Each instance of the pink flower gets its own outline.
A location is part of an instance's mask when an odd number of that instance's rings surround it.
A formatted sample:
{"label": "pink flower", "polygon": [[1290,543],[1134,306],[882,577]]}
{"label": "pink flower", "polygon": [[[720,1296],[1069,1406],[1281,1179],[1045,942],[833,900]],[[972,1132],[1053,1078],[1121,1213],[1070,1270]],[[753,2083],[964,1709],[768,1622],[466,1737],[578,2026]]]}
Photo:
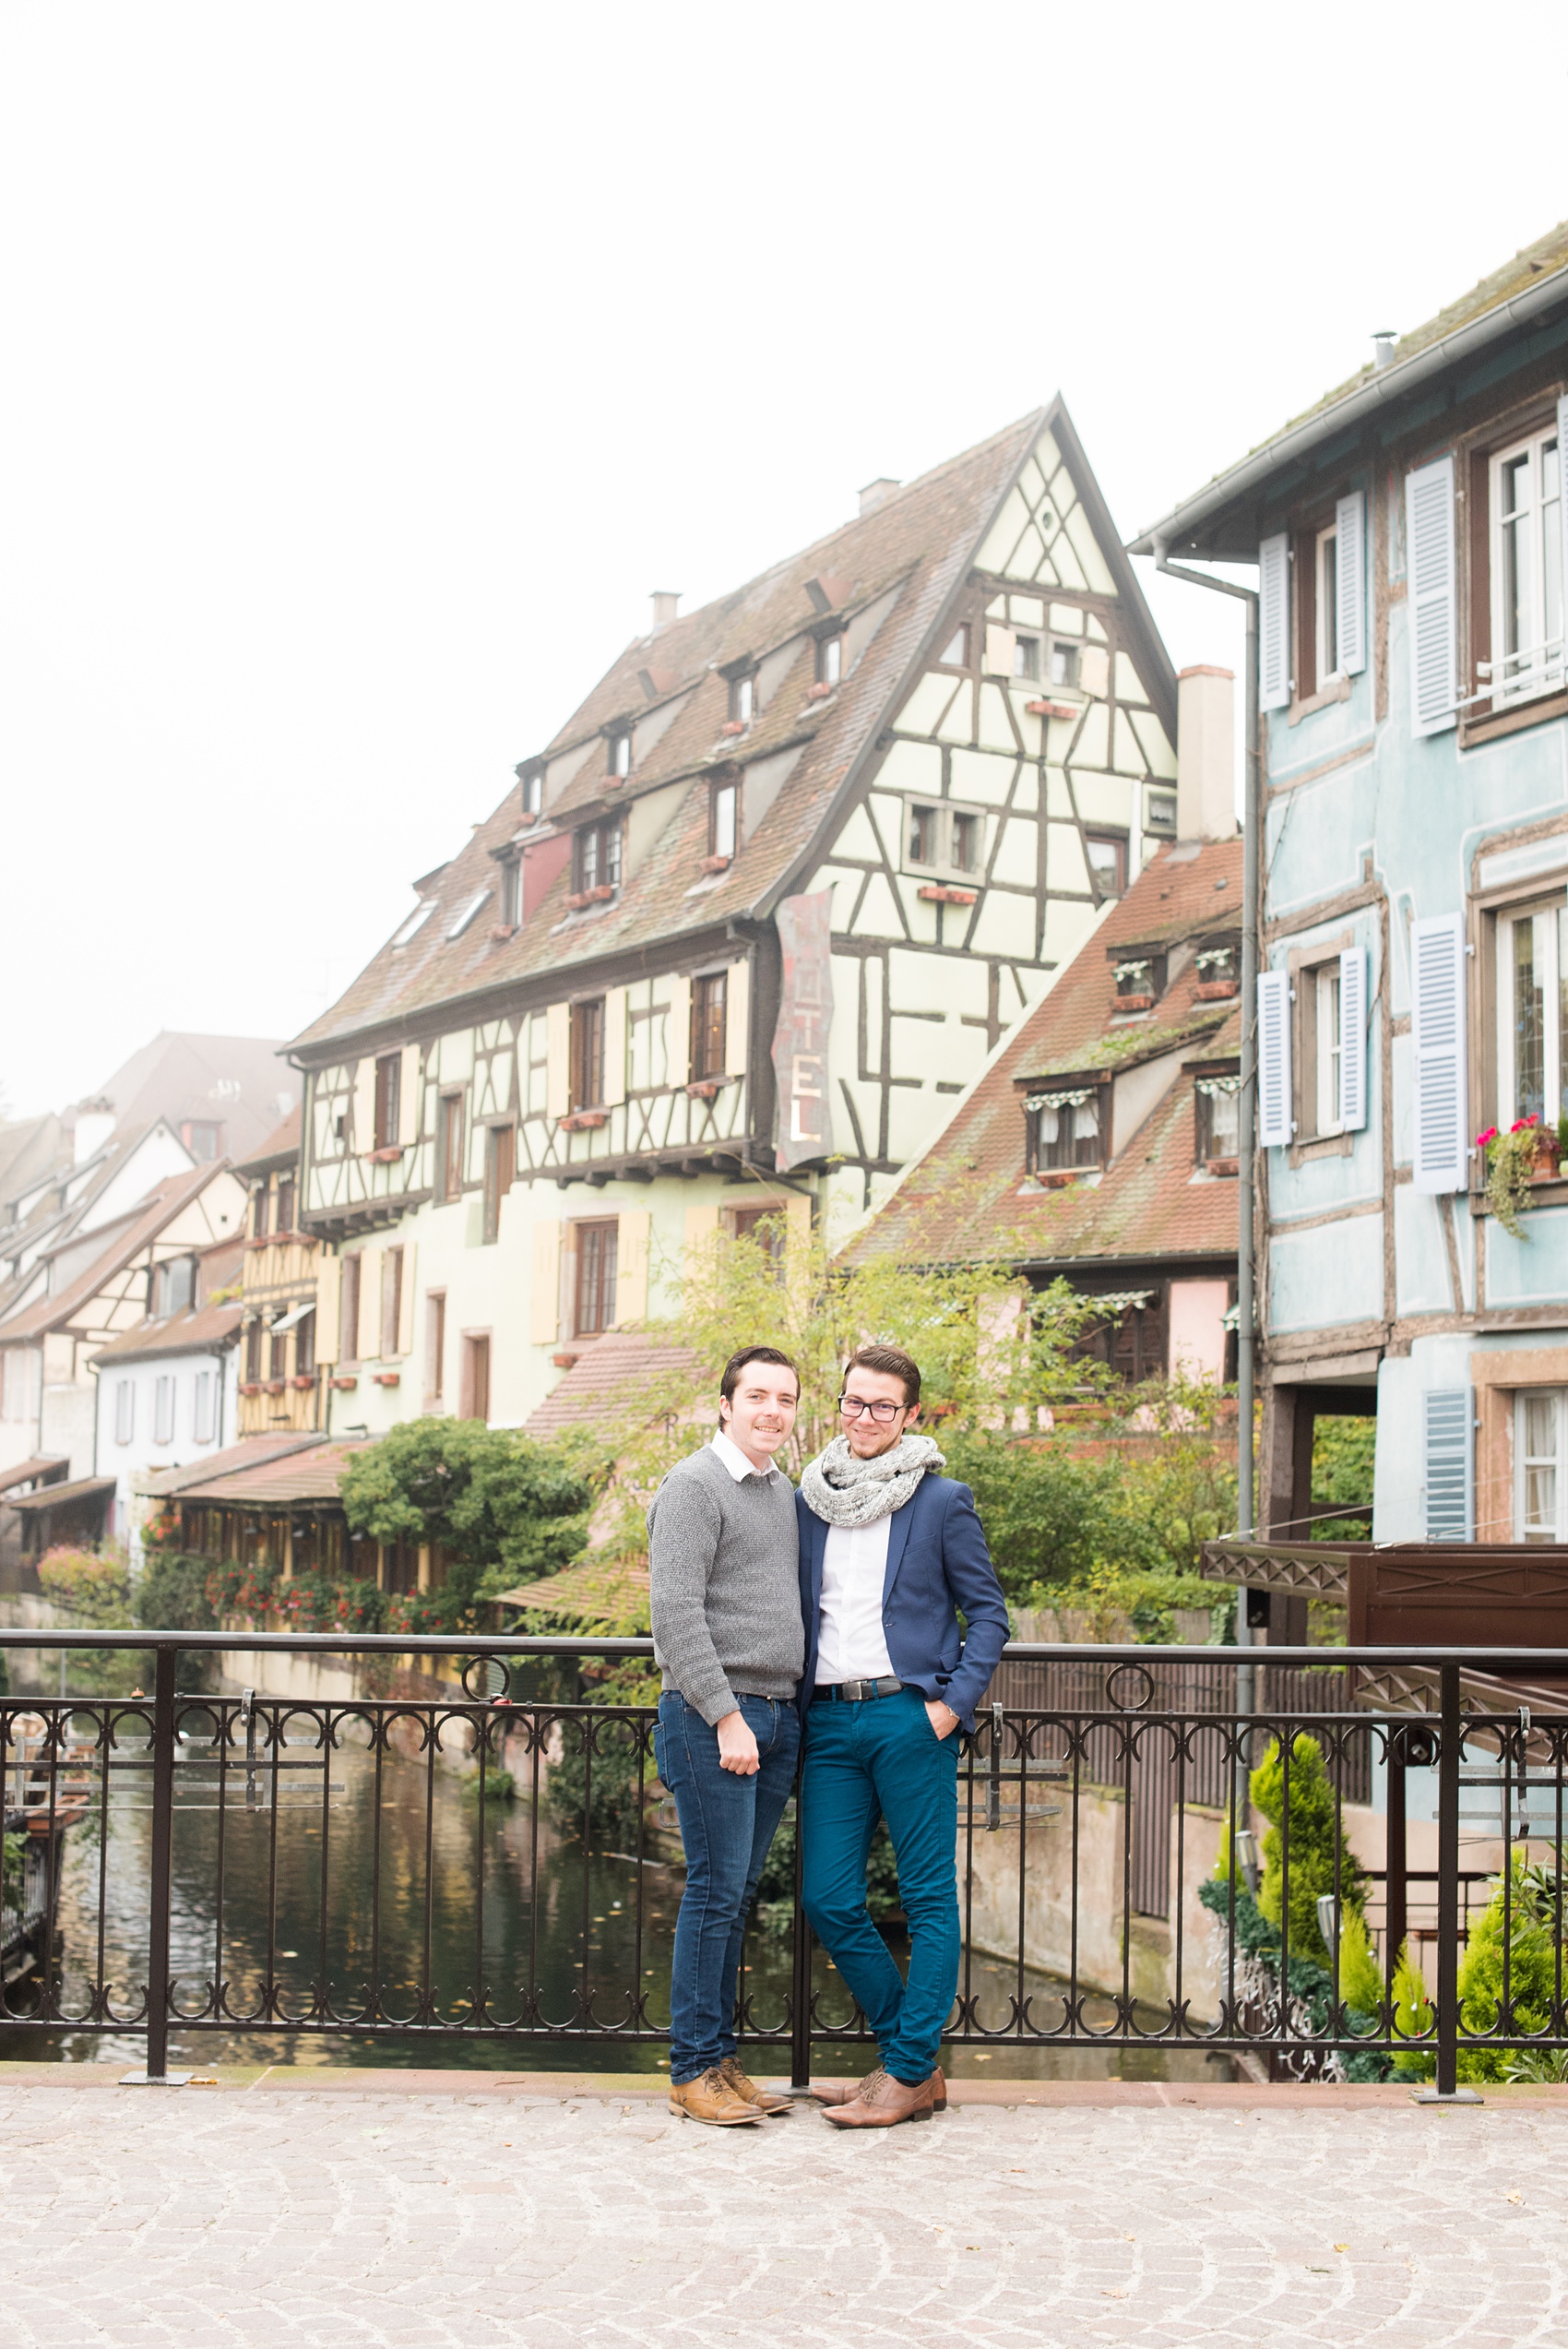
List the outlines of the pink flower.
{"label": "pink flower", "polygon": [[1483,1149],[1498,1139],[1498,1128],[1494,1126],[1486,1129],[1476,1138],[1476,1148]]}
{"label": "pink flower", "polygon": [[1534,1114],[1515,1123],[1510,1129],[1511,1133],[1519,1133],[1535,1127],[1539,1124],[1538,1114]]}

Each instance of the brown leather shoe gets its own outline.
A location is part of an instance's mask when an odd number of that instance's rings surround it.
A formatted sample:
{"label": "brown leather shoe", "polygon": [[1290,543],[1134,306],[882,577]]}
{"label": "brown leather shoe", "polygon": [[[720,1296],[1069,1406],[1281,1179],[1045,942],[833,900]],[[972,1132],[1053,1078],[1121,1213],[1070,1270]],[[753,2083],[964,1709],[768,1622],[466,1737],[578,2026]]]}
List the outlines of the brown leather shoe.
{"label": "brown leather shoe", "polygon": [[[837,2081],[824,2083],[812,2089],[811,2095],[825,2106],[839,2106],[849,2103],[861,2095],[866,2083]],[[941,2068],[937,2067],[932,2074],[932,2103],[933,2111],[944,2112],[948,2104],[944,2077]],[[878,2075],[874,2072],[867,2077],[874,2080]]]}
{"label": "brown leather shoe", "polygon": [[763,2116],[759,2109],[738,2094],[728,2082],[720,2068],[712,2067],[694,2081],[683,2084],[670,2083],[670,2109],[676,2114],[710,2125],[728,2126],[758,2124]]}
{"label": "brown leather shoe", "polygon": [[736,2056],[725,2059],[719,2069],[725,2082],[736,2095],[766,2116],[781,2116],[790,2111],[791,2100],[761,2089],[749,2078]]}
{"label": "brown leather shoe", "polygon": [[929,2121],[933,2112],[934,2075],[915,2085],[905,2084],[880,2069],[869,2075],[851,2102],[827,2109],[826,2118],[839,2128],[889,2127],[903,2121]]}

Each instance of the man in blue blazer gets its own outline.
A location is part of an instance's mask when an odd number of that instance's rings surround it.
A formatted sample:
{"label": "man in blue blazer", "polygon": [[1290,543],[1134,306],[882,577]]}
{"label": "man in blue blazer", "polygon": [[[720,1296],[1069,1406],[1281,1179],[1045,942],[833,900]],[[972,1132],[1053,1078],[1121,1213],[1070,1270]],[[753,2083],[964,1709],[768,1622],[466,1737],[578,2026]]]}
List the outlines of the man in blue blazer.
{"label": "man in blue blazer", "polygon": [[[824,2092],[829,2119],[842,2127],[882,2127],[927,2118],[946,2101],[936,2057],[958,1984],[960,1935],[956,1865],[958,1741],[992,1675],[1008,1636],[1008,1614],[968,1488],[938,1473],[945,1462],[934,1441],[918,1432],[921,1377],[913,1359],[892,1346],[863,1346],[847,1365],[838,1407],[841,1431],[805,1469],[797,1500],[806,1654],[801,1697],[806,1743],[802,1783],[802,1890],[806,1913],[874,2032],[882,2062],[854,2092]],[[867,1860],[879,1816],[887,1819],[911,1943],[907,1984],[867,1911]]]}

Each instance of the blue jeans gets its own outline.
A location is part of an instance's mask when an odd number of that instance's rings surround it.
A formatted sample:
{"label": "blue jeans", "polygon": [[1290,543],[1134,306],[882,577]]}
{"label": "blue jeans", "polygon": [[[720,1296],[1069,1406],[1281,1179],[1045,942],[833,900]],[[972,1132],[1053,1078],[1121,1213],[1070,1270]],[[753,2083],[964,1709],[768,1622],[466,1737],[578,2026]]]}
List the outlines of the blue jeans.
{"label": "blue jeans", "polygon": [[674,1690],[661,1695],[654,1744],[658,1773],[676,1803],[688,1870],[675,1929],[671,1983],[671,2081],[679,2085],[693,2081],[737,2052],[735,2024],[743,1931],[764,1863],[794,1783],[800,1739],[800,1718],[792,1701],[741,1695],[739,1708],[756,1738],[760,1766],[755,1775],[744,1776],[720,1769],[717,1731]]}
{"label": "blue jeans", "polygon": [[[956,1874],[957,1730],[939,1740],[919,1693],[908,1687],[896,1696],[857,1702],[814,1702],[808,1711],[802,1794],[803,1844],[802,1891],[806,1914],[874,2033],[885,2069],[909,2085],[921,2082],[932,2074],[956,1992],[960,1960],[960,1931]],[[911,1944],[907,1985],[869,1913],[866,1895],[867,1862],[879,1816],[885,1818],[897,1858],[899,1887]]]}

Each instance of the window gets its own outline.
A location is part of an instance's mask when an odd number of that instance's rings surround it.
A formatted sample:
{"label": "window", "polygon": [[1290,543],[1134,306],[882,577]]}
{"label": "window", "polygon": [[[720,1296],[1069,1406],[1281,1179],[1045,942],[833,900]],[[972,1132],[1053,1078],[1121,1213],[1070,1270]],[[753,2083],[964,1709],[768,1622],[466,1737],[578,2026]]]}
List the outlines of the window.
{"label": "window", "polygon": [[721,972],[699,977],[693,984],[692,1008],[691,1067],[694,1079],[701,1080],[722,1077],[726,1072],[726,1045],[727,973]]}
{"label": "window", "polygon": [[491,1405],[491,1341],[488,1333],[464,1336],[463,1389],[461,1402],[462,1417],[489,1422]]}
{"label": "window", "polygon": [[1554,428],[1498,454],[1491,459],[1491,658],[1478,664],[1482,677],[1491,679],[1492,709],[1502,709],[1542,692],[1562,688],[1565,676],[1563,626],[1563,544],[1560,447]]}
{"label": "window", "polygon": [[295,1228],[296,1208],[296,1176],[291,1173],[278,1177],[277,1206],[277,1227],[279,1234],[292,1233]]}
{"label": "window", "polygon": [[1097,1168],[1101,1163],[1101,1146],[1099,1087],[1071,1089],[1028,1096],[1025,1108],[1032,1122],[1033,1170],[1040,1172]]}
{"label": "window", "polygon": [[941,656],[941,664],[961,668],[968,668],[970,657],[970,630],[968,623],[962,623],[954,632]]}
{"label": "window", "polygon": [[460,1197],[464,1186],[465,1170],[465,1138],[464,1096],[459,1091],[441,1095],[438,1103],[437,1168],[441,1199],[450,1202]]}
{"label": "window", "polygon": [[580,898],[610,895],[620,887],[622,862],[622,826],[619,817],[581,827],[574,837],[575,894]]}
{"label": "window", "polygon": [[743,726],[751,724],[755,710],[756,701],[754,672],[733,678],[730,681],[729,713],[731,721]]}
{"label": "window", "polygon": [[1120,1008],[1140,1011],[1149,1008],[1165,988],[1167,959],[1163,954],[1123,955],[1111,967],[1116,1003]]}
{"label": "window", "polygon": [[536,769],[524,773],[521,779],[521,815],[527,818],[535,818],[541,813],[544,778],[543,769]]}
{"label": "window", "polygon": [[128,1444],[133,1440],[135,1419],[135,1383],[127,1378],[115,1382],[114,1438],[118,1444]]}
{"label": "window", "polygon": [[616,1302],[618,1224],[612,1221],[579,1223],[576,1227],[576,1268],[575,1330],[579,1335],[599,1334],[613,1326]]}
{"label": "window", "polygon": [[244,1378],[247,1384],[254,1386],[260,1382],[263,1375],[263,1353],[264,1324],[258,1319],[254,1319],[246,1327]]}
{"label": "window", "polygon": [[1127,884],[1127,841],[1124,834],[1090,832],[1085,834],[1085,847],[1091,884],[1098,902],[1124,894]]}
{"label": "window", "polygon": [[299,1377],[314,1376],[315,1368],[315,1318],[314,1310],[303,1315],[296,1324],[295,1339],[294,1376]]}
{"label": "window", "polygon": [[288,1345],[287,1333],[275,1326],[269,1334],[267,1377],[274,1382],[285,1379],[288,1374]]}
{"label": "window", "polygon": [[210,1443],[216,1435],[213,1415],[215,1379],[212,1372],[206,1371],[196,1374],[195,1386],[193,1431],[195,1440],[199,1443]]}
{"label": "window", "polygon": [[1563,1071],[1568,1026],[1568,908],[1561,904],[1500,915],[1497,924],[1498,1069],[1497,1124],[1503,1128],[1533,1115],[1553,1126],[1564,1109]]}
{"label": "window", "polygon": [[1147,830],[1165,836],[1176,837],[1178,822],[1178,802],[1174,793],[1150,791],[1147,799],[1146,822]]}
{"label": "window", "polygon": [[1051,649],[1050,683],[1053,686],[1075,688],[1079,686],[1081,648],[1075,643],[1053,638]]}
{"label": "window", "polygon": [[1195,1080],[1196,1157],[1200,1163],[1228,1163],[1233,1171],[1240,1157],[1240,1074],[1224,1073],[1199,1077]]}
{"label": "window", "polygon": [[172,1375],[160,1375],[155,1380],[153,1443],[159,1446],[167,1446],[172,1442],[174,1434],[175,1400],[175,1381]]}
{"label": "window", "polygon": [[844,638],[841,632],[836,632],[817,639],[815,671],[817,684],[835,688],[842,680]]}
{"label": "window", "polygon": [[599,998],[571,1006],[569,1080],[571,1111],[575,1113],[601,1105],[603,1090],[603,1056],[604,999]]}
{"label": "window", "polygon": [[1519,1392],[1515,1399],[1515,1538],[1522,1543],[1559,1544],[1568,1540],[1568,1476],[1563,1476],[1564,1421],[1568,1407],[1568,1393],[1559,1389]]}
{"label": "window", "polygon": [[188,1256],[167,1260],[154,1267],[151,1277],[150,1310],[151,1318],[160,1319],[190,1307],[194,1296],[195,1259]]}
{"label": "window", "polygon": [[444,1386],[445,1292],[434,1290],[426,1294],[426,1370],[425,1386],[427,1404],[439,1405],[443,1401]]}
{"label": "window", "polygon": [[448,942],[454,941],[463,935],[493,894],[490,888],[486,887],[472,893],[460,902],[445,930],[445,936]]}
{"label": "window", "polygon": [[395,1052],[376,1058],[374,1073],[374,1148],[378,1150],[395,1147],[399,1139],[401,1055]]}
{"label": "window", "polygon": [[709,854],[731,860],[737,852],[738,785],[732,781],[715,784],[710,794],[709,821]]}
{"label": "window", "polygon": [[776,1267],[781,1267],[785,1249],[785,1211],[782,1203],[777,1202],[770,1206],[739,1209],[731,1211],[731,1236],[736,1240],[749,1240],[761,1248]]}
{"label": "window", "polygon": [[1227,943],[1201,948],[1194,957],[1197,983],[1201,988],[1236,993],[1240,984],[1240,948],[1237,943]]}
{"label": "window", "polygon": [[980,811],[955,806],[948,803],[907,803],[905,866],[957,878],[978,877],[983,871],[987,833],[985,815]]}
{"label": "window", "polygon": [[632,733],[628,731],[620,731],[611,734],[608,740],[608,774],[622,781],[629,774],[632,757]]}
{"label": "window", "polygon": [[395,934],[391,943],[396,948],[409,944],[435,910],[435,900],[432,899],[421,902]]}
{"label": "window", "polygon": [[382,1259],[382,1282],[379,1354],[385,1360],[397,1356],[401,1318],[404,1264],[404,1249],[401,1246],[385,1249]]}
{"label": "window", "polygon": [[252,1194],[252,1236],[258,1240],[267,1237],[269,1222],[269,1191],[267,1184],[265,1180],[256,1186]]}
{"label": "window", "polygon": [[1015,636],[1013,673],[1017,679],[1039,680],[1040,674],[1040,639],[1033,635],[1018,634]]}
{"label": "window", "polygon": [[363,1259],[358,1252],[342,1258],[339,1294],[339,1354],[341,1363],[356,1363],[360,1358],[361,1295]]}
{"label": "window", "polygon": [[1338,562],[1336,528],[1333,524],[1316,532],[1313,546],[1314,638],[1314,688],[1320,688],[1338,676],[1338,620],[1337,599]]}
{"label": "window", "polygon": [[498,1238],[502,1198],[513,1185],[516,1176],[517,1134],[515,1124],[492,1125],[486,1128],[482,1234],[484,1245],[493,1245]]}
{"label": "window", "polygon": [[220,1124],[206,1121],[186,1122],[183,1128],[183,1137],[193,1158],[203,1163],[214,1160],[220,1155],[222,1128]]}
{"label": "window", "polygon": [[1323,1137],[1339,1133],[1344,1126],[1341,983],[1338,961],[1320,968],[1312,977],[1315,996],[1316,1051],[1314,1055],[1316,1078],[1316,1133]]}
{"label": "window", "polygon": [[518,854],[503,862],[501,872],[502,882],[500,919],[502,925],[515,929],[520,925],[522,918],[522,859]]}

